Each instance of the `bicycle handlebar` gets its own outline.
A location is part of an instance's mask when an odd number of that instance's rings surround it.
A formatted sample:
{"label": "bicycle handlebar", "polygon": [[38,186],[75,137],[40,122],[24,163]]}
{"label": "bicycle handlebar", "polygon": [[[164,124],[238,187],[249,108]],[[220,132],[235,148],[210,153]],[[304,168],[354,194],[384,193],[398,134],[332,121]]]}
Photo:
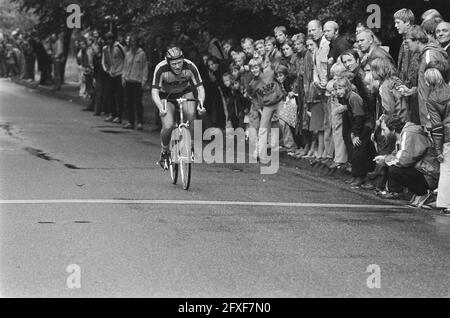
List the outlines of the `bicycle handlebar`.
{"label": "bicycle handlebar", "polygon": [[206,110],[205,109],[201,103],[202,102],[198,99],[188,98],[180,98],[176,99],[163,99],[163,109],[166,110],[167,106],[167,102],[176,102],[182,104],[180,103],[187,102],[191,102],[189,101],[196,102],[200,106],[196,108],[198,109],[196,110],[202,111]]}

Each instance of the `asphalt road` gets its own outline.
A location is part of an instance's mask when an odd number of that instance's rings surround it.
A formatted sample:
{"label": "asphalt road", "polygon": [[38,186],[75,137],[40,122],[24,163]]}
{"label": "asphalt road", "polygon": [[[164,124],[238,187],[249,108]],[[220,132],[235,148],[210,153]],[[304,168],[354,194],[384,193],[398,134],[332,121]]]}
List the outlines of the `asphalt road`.
{"label": "asphalt road", "polygon": [[[0,83],[0,294],[4,297],[398,297],[450,297],[450,225],[448,219],[427,212],[410,210],[352,191],[341,183],[316,177],[308,172],[283,165],[275,175],[261,175],[258,164],[194,164],[191,190],[187,192],[169,182],[169,176],[155,164],[159,157],[159,138],[158,133],[127,131],[81,110],[82,106],[40,94],[2,79]],[[378,272],[366,272],[370,264],[378,265],[380,276],[372,280]]]}

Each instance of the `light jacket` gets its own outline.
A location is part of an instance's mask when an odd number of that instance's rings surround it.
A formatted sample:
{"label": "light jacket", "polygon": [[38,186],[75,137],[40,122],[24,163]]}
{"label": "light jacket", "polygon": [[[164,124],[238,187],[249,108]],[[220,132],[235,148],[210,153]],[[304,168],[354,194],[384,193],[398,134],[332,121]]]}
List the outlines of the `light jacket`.
{"label": "light jacket", "polygon": [[[321,84],[321,88],[325,90],[326,84],[328,81],[328,56],[330,48],[330,42],[323,36],[319,44],[319,46],[314,55],[314,81]],[[322,83],[326,83],[323,86]]]}
{"label": "light jacket", "polygon": [[422,173],[430,187],[434,188],[437,184],[440,166],[437,160],[437,155],[432,143],[422,126],[409,122],[404,127],[401,134],[400,148],[391,155],[386,156],[385,162],[388,166],[409,167],[414,166],[416,170]]}
{"label": "light jacket", "polygon": [[148,63],[145,52],[139,47],[135,54],[130,49],[126,54],[122,73],[122,77],[124,81],[146,84],[148,77]]}
{"label": "light jacket", "polygon": [[115,42],[112,47],[112,49],[109,45],[104,46],[103,50],[103,54],[102,61],[103,69],[113,77],[121,75],[123,70],[123,66],[125,55],[125,50],[119,42]]}

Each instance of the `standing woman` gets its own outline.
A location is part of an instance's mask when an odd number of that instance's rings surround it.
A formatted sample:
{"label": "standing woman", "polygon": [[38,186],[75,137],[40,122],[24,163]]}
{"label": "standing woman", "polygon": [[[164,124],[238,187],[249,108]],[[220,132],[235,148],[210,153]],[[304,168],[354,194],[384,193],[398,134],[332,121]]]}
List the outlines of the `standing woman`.
{"label": "standing woman", "polygon": [[305,88],[304,84],[305,68],[305,64],[306,56],[308,52],[305,41],[305,36],[302,32],[293,37],[294,41],[294,46],[296,53],[296,59],[295,61],[297,73],[297,89],[296,93],[298,94],[297,99],[298,110],[297,115],[298,119],[295,134],[299,139],[298,143],[304,148],[298,150],[296,154],[296,158],[301,158],[309,152],[310,142],[311,144],[311,138],[309,130],[309,117],[307,114],[305,99]]}
{"label": "standing woman", "polygon": [[440,176],[438,188],[437,207],[443,208],[443,213],[450,216],[450,85],[446,84],[440,71],[435,68],[428,68],[424,74],[426,84],[430,87],[431,91],[427,103],[427,107],[429,114],[432,127],[432,135],[434,142],[434,146],[436,150],[440,164]]}
{"label": "standing woman", "polygon": [[135,117],[136,119],[135,111],[137,114],[137,130],[143,130],[143,106],[142,104],[143,88],[147,81],[148,77],[148,62],[145,53],[141,47],[141,43],[137,36],[133,35],[130,38],[130,50],[126,53],[122,75],[122,84],[125,90],[127,101],[128,118],[129,122],[122,128],[129,129],[134,129],[135,125]]}
{"label": "standing woman", "polygon": [[310,149],[307,155],[302,158],[308,159],[321,158],[324,151],[324,136],[323,132],[324,128],[324,114],[323,105],[321,102],[321,90],[318,85],[318,83],[314,81],[314,56],[318,46],[312,37],[308,37],[306,43],[308,51],[305,57],[305,72],[304,76],[305,98],[310,118],[309,129],[313,135]]}
{"label": "standing woman", "polygon": [[409,117],[405,99],[398,90],[402,83],[396,75],[396,70],[393,64],[388,59],[382,58],[377,58],[370,62],[371,71],[374,79],[380,82],[379,94],[381,99],[381,109],[377,110],[376,119],[378,120],[382,113],[390,117],[397,117],[403,120],[405,123],[409,121]]}

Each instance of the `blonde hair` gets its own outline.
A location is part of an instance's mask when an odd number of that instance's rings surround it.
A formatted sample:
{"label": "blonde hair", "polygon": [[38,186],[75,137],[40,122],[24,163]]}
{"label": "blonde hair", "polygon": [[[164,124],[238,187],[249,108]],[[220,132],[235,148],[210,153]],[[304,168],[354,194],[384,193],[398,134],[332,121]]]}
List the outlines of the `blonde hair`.
{"label": "blonde hair", "polygon": [[431,87],[438,87],[444,84],[445,82],[441,73],[438,69],[434,68],[430,68],[426,70],[424,74],[424,78],[427,85]]}
{"label": "blonde hair", "polygon": [[339,78],[334,82],[333,87],[334,88],[336,89],[340,87],[345,89],[345,91],[347,94],[352,91],[353,85],[352,87],[352,83],[348,79],[344,77],[345,78]]}
{"label": "blonde hair", "polygon": [[341,63],[334,63],[330,70],[330,74],[333,76],[341,76],[346,70],[345,66]]}
{"label": "blonde hair", "polygon": [[256,57],[258,58],[254,58],[250,60],[248,64],[250,68],[255,67],[253,66],[257,66],[261,68],[262,70],[263,59],[260,57]]}

